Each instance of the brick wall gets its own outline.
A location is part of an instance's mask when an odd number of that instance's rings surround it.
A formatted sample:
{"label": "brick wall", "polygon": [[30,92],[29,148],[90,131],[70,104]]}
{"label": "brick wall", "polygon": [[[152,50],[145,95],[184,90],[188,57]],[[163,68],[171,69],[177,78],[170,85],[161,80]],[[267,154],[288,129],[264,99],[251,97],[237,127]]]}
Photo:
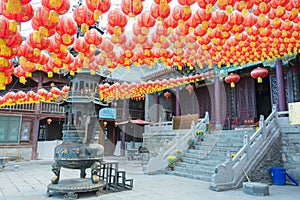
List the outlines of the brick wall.
{"label": "brick wall", "polygon": [[299,184],[300,180],[300,130],[293,132],[292,131],[288,132],[283,132],[282,134],[283,152],[283,156],[284,166],[287,170],[288,173],[296,179]]}
{"label": "brick wall", "polygon": [[268,151],[264,157],[261,161],[249,175],[250,180],[254,182],[271,183],[272,183],[272,179],[271,175],[269,171],[270,167],[284,167],[284,165],[282,157],[282,141],[281,137],[279,137]]}

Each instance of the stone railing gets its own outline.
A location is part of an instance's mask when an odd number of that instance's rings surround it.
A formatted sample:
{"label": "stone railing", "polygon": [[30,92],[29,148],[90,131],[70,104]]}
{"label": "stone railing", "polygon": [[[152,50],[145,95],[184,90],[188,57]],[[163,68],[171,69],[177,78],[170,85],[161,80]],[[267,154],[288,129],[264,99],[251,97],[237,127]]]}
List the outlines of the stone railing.
{"label": "stone railing", "polygon": [[[196,129],[203,129],[203,131],[206,127],[207,122],[209,121],[209,116],[207,111],[206,114],[204,118],[200,119],[199,120],[197,124],[195,124],[192,120],[191,129],[188,129],[186,134],[182,135],[177,135],[175,136],[175,140],[171,141],[161,150],[159,154],[155,157],[150,158],[148,164],[145,169],[145,173],[152,174],[164,171],[168,164],[168,158],[166,158],[170,155],[175,155],[176,151],[177,150],[181,150],[186,151],[187,148],[188,150],[188,141],[191,137],[195,138],[196,134]],[[165,123],[165,126],[171,126],[167,124],[169,123]]]}
{"label": "stone railing", "polygon": [[156,132],[169,130],[173,130],[173,121],[169,121],[165,122],[162,122],[154,123],[150,125],[145,126],[145,130],[146,134],[148,132]]}
{"label": "stone railing", "polygon": [[228,152],[228,158],[225,163],[219,165],[215,168],[215,172],[212,176],[212,181],[209,187],[212,190],[217,191],[221,191],[233,189],[241,187],[242,182],[245,180],[245,173],[249,173],[263,157],[274,142],[280,135],[278,121],[277,106],[272,106],[272,112],[265,121],[262,115],[260,117],[258,130],[250,137],[246,134],[244,140],[244,145],[236,155],[233,159]]}

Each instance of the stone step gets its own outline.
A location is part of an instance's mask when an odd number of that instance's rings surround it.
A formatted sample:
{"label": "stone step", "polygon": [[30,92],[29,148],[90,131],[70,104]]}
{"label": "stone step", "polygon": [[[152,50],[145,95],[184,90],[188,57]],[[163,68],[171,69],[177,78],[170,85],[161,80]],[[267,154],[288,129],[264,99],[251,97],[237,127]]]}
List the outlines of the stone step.
{"label": "stone step", "polygon": [[220,153],[218,152],[236,152],[236,153],[242,148],[242,144],[241,146],[226,146],[228,147],[224,146],[217,146],[211,147],[213,146],[208,146],[202,145],[204,146],[198,147],[196,146],[195,150],[197,150],[201,152],[212,152],[212,151]]}
{"label": "stone step", "polygon": [[216,160],[200,159],[190,158],[186,157],[182,157],[182,161],[186,163],[195,164],[203,165],[206,166],[210,166],[214,167],[218,165],[219,164],[223,163],[225,161],[224,159]]}
{"label": "stone step", "polygon": [[226,154],[228,153],[224,152],[216,154],[215,151],[212,155],[212,153],[207,154],[201,153],[203,154],[199,153],[198,154],[194,153],[185,153],[182,157],[183,159],[186,158],[203,159],[206,158],[204,159],[221,160],[226,159]]}
{"label": "stone step", "polygon": [[179,172],[187,173],[197,175],[209,176],[211,177],[214,172],[214,169],[206,170],[196,169],[192,168],[188,168],[177,166],[175,166],[174,169],[174,171]]}
{"label": "stone step", "polygon": [[193,169],[201,171],[201,170],[208,171],[214,171],[215,166],[209,166],[196,164],[192,164],[184,162],[178,162],[177,161],[176,166],[189,169]]}
{"label": "stone step", "polygon": [[199,180],[206,181],[210,182],[211,180],[211,176],[196,175],[194,174],[187,173],[175,171],[168,171],[167,174],[179,176],[189,178],[195,179]]}

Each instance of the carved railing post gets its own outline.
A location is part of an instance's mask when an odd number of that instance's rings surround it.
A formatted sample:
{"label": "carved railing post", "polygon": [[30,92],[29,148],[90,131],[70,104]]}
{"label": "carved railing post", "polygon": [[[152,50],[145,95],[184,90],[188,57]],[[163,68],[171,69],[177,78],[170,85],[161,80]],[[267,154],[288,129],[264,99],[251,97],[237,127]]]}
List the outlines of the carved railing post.
{"label": "carved railing post", "polygon": [[208,124],[209,124],[210,119],[209,118],[209,114],[207,110],[205,113],[205,118],[204,116],[205,120],[205,123]]}
{"label": "carved railing post", "polygon": [[267,135],[265,130],[266,126],[265,122],[264,117],[263,115],[260,115],[259,126],[260,127],[262,127],[262,135],[265,140],[267,136]]}
{"label": "carved railing post", "polygon": [[191,124],[192,136],[195,137],[196,133],[195,135],[196,127],[195,123],[193,120]]}
{"label": "carved railing post", "polygon": [[250,138],[248,134],[247,133],[244,137],[244,146],[246,146],[245,151],[245,153],[246,155],[248,161],[250,156],[251,158],[251,155],[249,155],[250,147]]}
{"label": "carved railing post", "polygon": [[272,106],[272,112],[274,112],[275,113],[276,123],[278,123],[278,115],[277,110],[278,112],[277,107],[277,106],[278,105],[274,104]]}

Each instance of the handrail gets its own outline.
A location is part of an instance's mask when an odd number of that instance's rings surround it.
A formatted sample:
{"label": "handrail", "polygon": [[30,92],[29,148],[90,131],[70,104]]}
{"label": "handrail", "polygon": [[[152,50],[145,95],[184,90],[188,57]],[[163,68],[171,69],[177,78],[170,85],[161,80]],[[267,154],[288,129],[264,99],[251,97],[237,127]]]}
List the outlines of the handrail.
{"label": "handrail", "polygon": [[177,135],[174,141],[169,142],[169,144],[164,147],[160,154],[155,157],[150,158],[150,159],[147,166],[145,170],[146,173],[155,173],[165,169],[166,168],[168,163],[168,158],[166,158],[170,155],[175,154],[175,151],[178,149],[186,151],[188,148],[188,141],[191,137],[195,137],[196,128],[201,129],[205,129],[206,127],[207,122],[209,121],[209,116],[207,111],[206,114],[204,118],[198,120],[198,124],[197,122],[196,126],[193,120],[192,122],[191,128],[185,135],[181,136]]}
{"label": "handrail", "polygon": [[271,113],[265,121],[262,115],[260,116],[259,125],[259,129],[250,137],[247,135],[245,135],[244,140],[244,145],[239,151],[233,159],[229,153],[225,163],[219,165],[215,168],[215,172],[212,176],[212,181],[210,184],[210,189],[212,190],[219,191],[237,188],[241,185],[244,178],[244,171],[249,174],[249,172],[259,160],[259,159],[263,157],[267,150],[279,136],[279,131],[272,131],[272,129],[278,127],[277,118],[278,120],[277,105],[273,105]]}

